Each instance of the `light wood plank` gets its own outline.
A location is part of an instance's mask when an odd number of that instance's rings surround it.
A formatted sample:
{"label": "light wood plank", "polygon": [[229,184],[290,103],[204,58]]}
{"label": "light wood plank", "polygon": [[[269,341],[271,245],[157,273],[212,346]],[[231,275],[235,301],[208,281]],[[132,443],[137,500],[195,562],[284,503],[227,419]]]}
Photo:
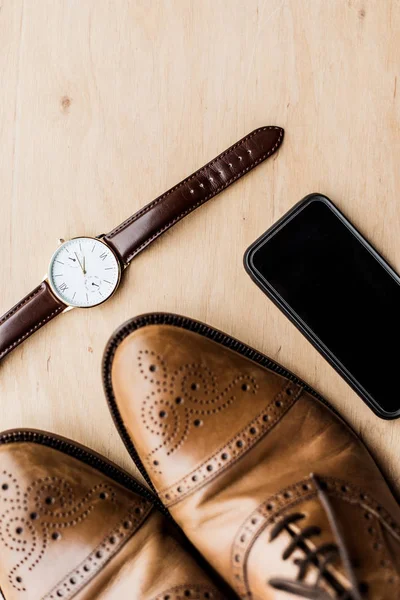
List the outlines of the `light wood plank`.
{"label": "light wood plank", "polygon": [[58,238],[105,232],[255,127],[265,124],[279,124],[286,128],[286,140],[279,154],[211,203],[197,211],[134,261],[122,289],[109,303],[90,311],[73,311],[56,320],[20,347],[0,367],[1,429],[25,426],[49,430],[85,443],[133,472],[132,465],[115,430],[103,399],[100,372],[102,351],[110,334],[123,320],[143,312],[158,310],[178,312],[210,323],[255,346],[299,374],[328,398],[363,437],[398,491],[400,487],[398,456],[400,448],[400,423],[379,421],[301,335],[252,283],[241,266],[244,248],[303,196],[312,191],[326,192],[400,272],[399,82],[400,4],[394,0],[245,0],[108,1],[104,0],[2,0],[0,14],[0,141],[1,227],[0,248],[1,314],[41,280]]}

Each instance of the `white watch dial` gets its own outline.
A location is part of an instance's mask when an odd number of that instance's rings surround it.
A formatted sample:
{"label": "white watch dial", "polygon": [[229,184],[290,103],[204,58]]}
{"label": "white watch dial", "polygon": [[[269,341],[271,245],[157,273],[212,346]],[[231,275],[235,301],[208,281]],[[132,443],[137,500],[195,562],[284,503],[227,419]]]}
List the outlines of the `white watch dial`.
{"label": "white watch dial", "polygon": [[116,257],[111,249],[99,239],[82,237],[69,240],[61,245],[53,256],[50,264],[48,278],[53,291],[65,304],[76,307],[90,307],[100,304],[113,294],[119,282],[120,276],[120,266]]}

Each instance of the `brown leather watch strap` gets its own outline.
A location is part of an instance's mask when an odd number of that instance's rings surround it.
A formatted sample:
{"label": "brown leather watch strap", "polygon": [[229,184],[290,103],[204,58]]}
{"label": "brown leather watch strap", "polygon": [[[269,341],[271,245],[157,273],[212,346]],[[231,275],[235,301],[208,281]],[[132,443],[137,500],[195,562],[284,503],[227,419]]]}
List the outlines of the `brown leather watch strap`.
{"label": "brown leather watch strap", "polygon": [[235,181],[274,153],[282,143],[284,132],[280,127],[271,126],[257,129],[232,146],[199,170],[165,193],[150,203],[120,225],[104,236],[105,241],[110,245],[120,258],[123,264],[127,265],[136,255],[164,232],[185,216],[222,191]]}
{"label": "brown leather watch strap", "polygon": [[[140,210],[105,236],[101,236],[116,253],[123,264],[127,265],[137,254],[178,221],[226,188],[231,184],[274,153],[282,143],[284,132],[280,127],[270,126],[257,129],[232,146],[199,170]],[[26,297],[0,318],[0,360],[43,325],[65,309],[66,305],[56,298],[52,292],[48,283],[44,281]]]}
{"label": "brown leather watch strap", "polygon": [[23,341],[38,329],[66,308],[64,304],[53,295],[47,282],[43,281],[42,283],[4,315],[0,320],[0,359],[1,359]]}

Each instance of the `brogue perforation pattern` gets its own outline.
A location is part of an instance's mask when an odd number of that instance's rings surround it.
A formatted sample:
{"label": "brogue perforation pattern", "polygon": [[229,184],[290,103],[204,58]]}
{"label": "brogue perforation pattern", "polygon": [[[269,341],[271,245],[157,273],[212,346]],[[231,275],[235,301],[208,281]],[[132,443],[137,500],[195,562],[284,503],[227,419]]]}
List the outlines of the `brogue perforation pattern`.
{"label": "brogue perforation pattern", "polygon": [[[247,577],[247,561],[251,550],[255,542],[263,530],[277,521],[282,514],[293,508],[300,503],[317,497],[318,493],[311,478],[307,478],[292,485],[264,501],[245,521],[236,535],[231,554],[231,569],[236,589],[243,600],[248,599],[251,594]],[[372,498],[360,489],[344,481],[331,478],[322,478],[320,483],[329,495],[359,506],[363,510],[367,529],[371,539],[371,550],[377,554],[377,564],[386,569],[386,582],[395,589],[395,585],[400,586],[400,577],[396,570],[383,538],[380,526],[388,530],[400,542],[400,525],[393,520],[389,513]]]}
{"label": "brogue perforation pattern", "polygon": [[220,447],[216,453],[209,457],[198,467],[173,485],[158,494],[165,506],[169,507],[175,504],[213,479],[239,459],[251,448],[269,431],[274,427],[302,393],[302,388],[293,382],[286,382],[284,387],[274,399],[249,423],[226,444]]}
{"label": "brogue perforation pattern", "polygon": [[[96,484],[81,498],[76,498],[71,485],[66,481],[58,477],[47,477],[36,479],[23,490],[13,474],[5,470],[0,473],[0,539],[5,549],[14,554],[16,562],[8,574],[9,581],[13,588],[20,592],[26,592],[29,588],[29,573],[36,569],[52,545],[61,543],[66,530],[77,526],[88,519],[97,506],[104,503],[116,504],[116,493],[112,486],[105,483]],[[110,533],[100,547],[95,550],[82,565],[80,573],[73,576],[77,584],[84,582],[91,577],[95,566],[99,566],[113,554],[133,532],[138,523],[143,520],[152,507],[150,503],[138,497],[117,529]],[[62,581],[62,587],[46,597],[50,599],[63,597],[68,598],[69,588],[74,587],[70,581],[69,586]]]}
{"label": "brogue perforation pattern", "polygon": [[116,554],[119,550],[134,533],[153,508],[147,501],[138,499],[129,509],[120,522],[118,526],[111,530],[100,544],[72,571],[49,592],[42,600],[57,600],[61,598],[68,600],[74,597],[77,592],[98,572],[102,569],[112,556]]}
{"label": "brogue perforation pattern", "polygon": [[153,351],[139,350],[137,358],[138,369],[148,388],[148,392],[142,402],[141,409],[141,418],[144,426],[157,442],[144,460],[150,472],[162,474],[162,458],[158,454],[161,448],[168,457],[181,448],[193,431],[203,427],[206,423],[208,417],[221,413],[240,397],[257,394],[259,389],[256,379],[244,373],[239,373],[226,386],[221,386],[212,370],[203,363],[187,363],[174,370],[169,370],[167,362],[163,357]]}

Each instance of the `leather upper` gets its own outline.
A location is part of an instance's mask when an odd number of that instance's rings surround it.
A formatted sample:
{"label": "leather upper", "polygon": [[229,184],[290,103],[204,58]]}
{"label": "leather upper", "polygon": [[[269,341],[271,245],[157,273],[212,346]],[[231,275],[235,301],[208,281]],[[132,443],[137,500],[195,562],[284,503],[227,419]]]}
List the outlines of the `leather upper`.
{"label": "leather upper", "polygon": [[[302,385],[296,384],[219,343],[181,327],[160,324],[140,327],[116,344],[111,373],[113,396],[121,421],[160,497],[192,542],[242,598],[281,600],[298,597],[293,591],[300,585],[314,587],[317,595],[308,598],[366,598],[374,600],[391,600],[400,597],[400,510],[379,470],[363,444],[346,424],[328,407],[305,391]],[[349,572],[344,555],[338,549],[338,536],[342,537],[353,567]],[[352,573],[356,575],[359,596],[345,596],[353,588]],[[282,580],[292,581],[292,587],[282,584]]]}
{"label": "leather upper", "polygon": [[0,443],[0,587],[7,600],[56,600],[62,599],[93,600],[158,600],[207,599],[222,600],[225,596],[219,592],[209,578],[179,541],[175,527],[154,508],[151,502],[121,485],[100,471],[77,459],[53,448],[29,442]]}

